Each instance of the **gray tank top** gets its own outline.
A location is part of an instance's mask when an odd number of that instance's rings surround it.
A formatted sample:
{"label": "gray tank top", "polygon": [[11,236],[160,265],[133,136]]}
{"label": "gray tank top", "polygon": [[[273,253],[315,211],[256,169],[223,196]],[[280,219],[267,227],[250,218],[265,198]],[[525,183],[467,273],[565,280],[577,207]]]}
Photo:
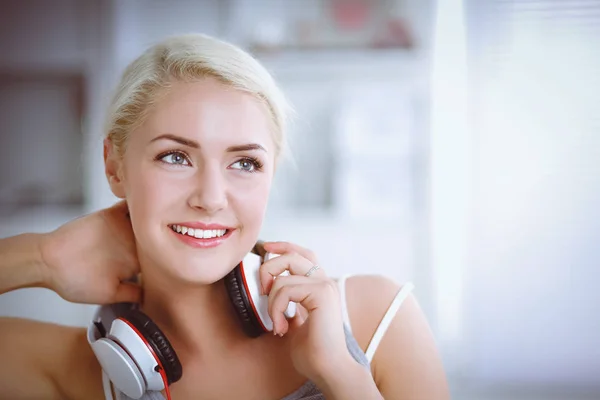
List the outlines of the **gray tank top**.
{"label": "gray tank top", "polygon": [[[280,400],[325,400],[325,397],[315,384],[310,381],[308,381],[296,390],[282,399]],[[360,347],[345,323],[344,325],[346,343],[348,350],[356,361],[370,371],[370,364],[365,354]],[[141,399],[142,400],[165,400],[165,397],[158,391],[145,393]],[[121,393],[117,393],[116,400],[134,400]]]}

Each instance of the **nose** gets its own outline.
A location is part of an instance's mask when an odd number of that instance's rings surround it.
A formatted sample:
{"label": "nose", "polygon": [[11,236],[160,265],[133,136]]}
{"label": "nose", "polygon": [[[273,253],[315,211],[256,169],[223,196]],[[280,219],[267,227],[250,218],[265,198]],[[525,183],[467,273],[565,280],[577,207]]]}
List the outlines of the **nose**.
{"label": "nose", "polygon": [[194,208],[203,210],[209,214],[213,214],[227,207],[227,186],[224,175],[218,169],[205,164],[202,168],[199,168],[197,173],[194,178],[194,185],[195,189],[189,199],[189,205]]}

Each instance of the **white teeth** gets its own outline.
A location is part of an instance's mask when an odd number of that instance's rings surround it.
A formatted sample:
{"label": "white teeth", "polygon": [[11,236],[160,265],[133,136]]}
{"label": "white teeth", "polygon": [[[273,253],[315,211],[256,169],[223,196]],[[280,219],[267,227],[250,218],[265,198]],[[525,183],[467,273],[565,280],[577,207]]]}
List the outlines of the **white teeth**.
{"label": "white teeth", "polygon": [[205,230],[199,229],[189,228],[185,226],[177,225],[172,225],[171,228],[174,231],[185,235],[186,234],[192,237],[206,239],[210,238],[221,237],[225,235],[226,231],[225,229],[217,230]]}

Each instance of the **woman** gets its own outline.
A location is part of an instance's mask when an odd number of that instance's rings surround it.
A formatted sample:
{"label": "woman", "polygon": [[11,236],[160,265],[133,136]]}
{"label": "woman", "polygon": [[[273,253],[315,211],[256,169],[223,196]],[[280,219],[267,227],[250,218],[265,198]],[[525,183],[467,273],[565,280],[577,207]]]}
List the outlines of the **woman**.
{"label": "woman", "polygon": [[[184,374],[160,393],[147,391],[144,398],[278,399],[444,399],[449,397],[444,375],[431,333],[415,299],[394,282],[378,276],[356,276],[337,282],[328,276],[312,252],[289,242],[264,242],[265,251],[281,255],[263,263],[260,268],[261,290],[268,296],[274,334],[250,338],[241,331],[222,281],[256,245],[276,168],[284,143],[287,103],[268,73],[251,56],[229,44],[200,34],[172,37],[146,51],[126,69],[110,110],[104,152],[106,175],[112,192],[124,202],[110,209],[81,218],[46,236],[26,235],[8,239],[2,244],[1,291],[31,286],[48,287],[70,301],[103,304],[125,301],[138,301],[140,310],[158,326],[178,356]],[[13,318],[1,321],[1,387],[6,398],[127,398],[109,382],[102,383],[102,369],[82,330]],[[41,250],[38,262],[25,260],[21,254],[35,245]],[[299,304],[296,317],[288,319],[283,314],[289,301]],[[136,273],[138,264],[143,288],[122,282]],[[66,256],[75,252],[85,263],[69,262]],[[113,240],[106,251],[99,243]],[[125,201],[130,221],[123,218]],[[291,276],[273,278],[288,270]]]}

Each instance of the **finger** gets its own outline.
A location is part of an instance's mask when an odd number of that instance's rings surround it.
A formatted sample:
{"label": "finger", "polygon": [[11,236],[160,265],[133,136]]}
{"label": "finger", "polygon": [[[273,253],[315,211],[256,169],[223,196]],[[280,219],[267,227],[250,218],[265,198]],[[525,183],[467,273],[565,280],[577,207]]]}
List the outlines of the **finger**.
{"label": "finger", "polygon": [[252,251],[256,253],[263,258],[266,256],[267,251],[264,249],[263,244],[264,242],[260,240],[258,240],[252,250]]}
{"label": "finger", "polygon": [[279,241],[274,242],[264,242],[263,247],[269,252],[278,254],[293,253],[297,253],[309,260],[314,264],[318,264],[318,260],[315,254],[310,250],[295,244],[287,242]]}
{"label": "finger", "polygon": [[287,333],[289,329],[289,323],[285,317],[284,312],[287,309],[289,302],[295,302],[301,304],[310,313],[318,308],[322,298],[323,291],[321,287],[324,283],[312,280],[307,283],[290,283],[279,288],[270,300],[269,312],[273,321],[274,333],[281,335]]}
{"label": "finger", "polygon": [[311,261],[303,257],[297,253],[289,253],[273,258],[263,263],[259,269],[259,275],[264,294],[269,294],[273,283],[274,279],[287,270],[293,275],[304,275],[313,265]]}
{"label": "finger", "polygon": [[127,204],[124,200],[109,208],[101,210],[98,214],[104,223],[106,228],[107,228],[113,233],[113,238],[130,246],[134,243],[134,235],[131,220],[129,214],[129,209]]}
{"label": "finger", "polygon": [[128,258],[127,262],[122,259],[110,260],[113,264],[114,268],[111,273],[115,273],[117,278],[121,282],[129,281],[130,282],[137,282],[137,278],[141,271],[140,266],[136,259],[134,259],[131,257],[126,257]]}
{"label": "finger", "polygon": [[[267,308],[270,316],[274,323],[274,328],[277,316],[274,315],[273,303],[277,296],[278,291],[282,288],[286,286],[293,285],[310,284],[311,280],[306,277],[295,275],[291,275],[289,276],[281,276],[276,279],[275,280],[269,294],[268,299],[268,303]],[[299,315],[299,311],[304,307],[297,306],[296,315],[292,320],[297,320]],[[285,311],[290,303],[287,303],[283,311]],[[285,314],[283,319],[287,321]]]}
{"label": "finger", "polygon": [[276,279],[275,280],[271,288],[269,295],[269,299],[272,299],[281,288],[285,286],[291,285],[312,283],[313,280],[304,276],[294,275],[290,275],[288,276],[281,276]]}
{"label": "finger", "polygon": [[127,255],[127,261],[122,261],[122,266],[120,269],[120,274],[119,278],[123,279],[127,279],[131,277],[140,273],[141,271],[140,265],[138,259],[131,254]]}
{"label": "finger", "polygon": [[142,289],[140,285],[130,282],[123,282],[117,287],[117,291],[115,295],[114,302],[128,302],[137,303],[141,302],[142,293]]}
{"label": "finger", "polygon": [[129,282],[130,283],[134,283],[139,285],[141,281],[141,275],[138,271],[125,275],[123,275],[119,280],[123,283]]}

